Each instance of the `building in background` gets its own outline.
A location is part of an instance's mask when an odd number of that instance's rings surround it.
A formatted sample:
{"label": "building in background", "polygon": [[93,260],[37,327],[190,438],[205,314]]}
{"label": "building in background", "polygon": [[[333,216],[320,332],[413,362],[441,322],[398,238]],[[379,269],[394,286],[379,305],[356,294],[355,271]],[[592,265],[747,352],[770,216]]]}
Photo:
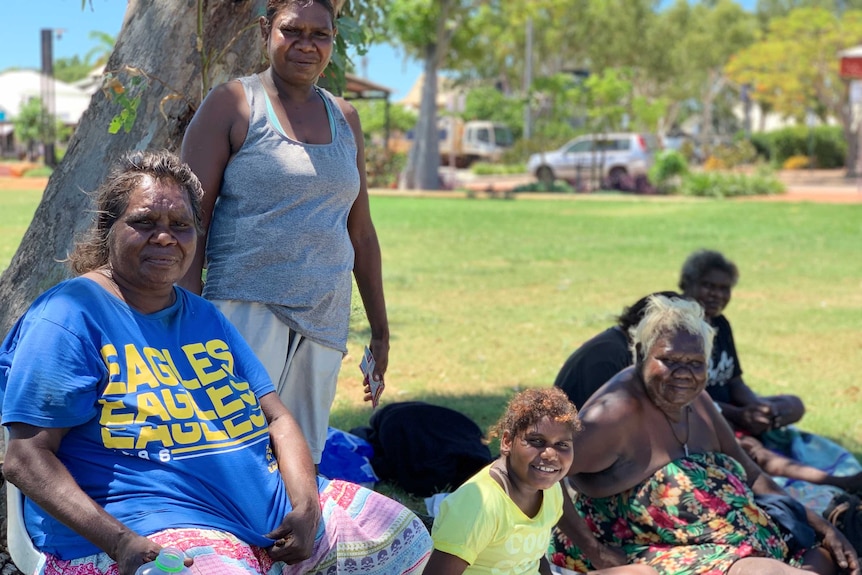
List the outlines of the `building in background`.
{"label": "building in background", "polygon": [[[31,100],[41,98],[43,79],[43,74],[34,70],[17,70],[0,73],[0,156],[16,156],[24,150],[15,139],[13,122],[23,106]],[[57,120],[72,128],[76,127],[81,117],[89,105],[92,94],[75,86],[56,80],[48,80],[54,82],[54,110]]]}

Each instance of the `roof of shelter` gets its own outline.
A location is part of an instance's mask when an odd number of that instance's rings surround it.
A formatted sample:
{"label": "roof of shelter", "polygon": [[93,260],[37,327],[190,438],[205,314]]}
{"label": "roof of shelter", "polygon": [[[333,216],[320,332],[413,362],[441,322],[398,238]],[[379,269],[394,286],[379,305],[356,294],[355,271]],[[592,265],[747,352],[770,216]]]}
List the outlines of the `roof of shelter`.
{"label": "roof of shelter", "polygon": [[345,75],[346,80],[346,84],[343,96],[347,99],[388,99],[394,90],[349,73]]}

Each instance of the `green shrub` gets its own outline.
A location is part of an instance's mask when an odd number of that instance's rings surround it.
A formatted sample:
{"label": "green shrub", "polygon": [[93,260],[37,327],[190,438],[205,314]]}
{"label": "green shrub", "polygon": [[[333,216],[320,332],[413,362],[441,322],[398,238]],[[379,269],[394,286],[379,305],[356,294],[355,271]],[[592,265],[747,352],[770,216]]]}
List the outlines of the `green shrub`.
{"label": "green shrub", "polygon": [[679,152],[683,155],[687,162],[696,162],[700,161],[698,150],[696,145],[691,139],[687,139],[683,141],[679,148]]}
{"label": "green shrub", "polygon": [[509,164],[500,164],[485,162],[476,162],[470,168],[471,172],[476,175],[503,175],[522,174],[526,172],[526,167],[523,163]]}
{"label": "green shrub", "polygon": [[845,165],[847,152],[846,143],[841,127],[835,126],[818,126],[810,129],[803,126],[796,126],[774,131],[768,134],[758,136],[755,146],[759,148],[765,144],[769,147],[769,154],[768,158],[773,165],[780,166],[790,158],[794,156],[809,156],[815,167],[824,169],[839,168]]}
{"label": "green shrub", "polygon": [[731,168],[754,162],[758,155],[757,150],[753,144],[744,139],[735,141],[729,144],[724,144],[714,147],[710,155],[720,162],[725,168]]}
{"label": "green shrub", "polygon": [[685,156],[681,152],[673,150],[663,150],[656,155],[655,160],[648,174],[650,182],[667,192],[674,187],[672,180],[684,175],[688,172],[688,164]]}
{"label": "green shrub", "polygon": [[407,157],[406,153],[391,152],[383,148],[373,146],[366,149],[366,166],[367,186],[370,188],[392,188],[396,186],[400,172],[403,170],[407,162]]}
{"label": "green shrub", "polygon": [[551,192],[572,193],[576,191],[568,182],[561,180],[556,180],[553,184],[549,185],[537,181],[524,184],[517,186],[512,189],[513,192]]}
{"label": "green shrub", "polygon": [[[772,133],[761,132],[759,133],[752,133],[749,140],[751,144],[755,149],[758,156],[769,162],[772,158]],[[738,133],[736,139],[738,140],[744,138],[744,134]]]}
{"label": "green shrub", "polygon": [[719,172],[707,172],[689,173],[683,178],[679,191],[682,195],[708,197],[731,197],[761,195],[772,195],[784,193],[784,186],[771,171],[761,169],[750,175],[737,173]]}
{"label": "green shrub", "polygon": [[48,166],[39,166],[41,167],[32,168],[25,171],[22,175],[24,177],[50,177],[53,172],[52,168]]}

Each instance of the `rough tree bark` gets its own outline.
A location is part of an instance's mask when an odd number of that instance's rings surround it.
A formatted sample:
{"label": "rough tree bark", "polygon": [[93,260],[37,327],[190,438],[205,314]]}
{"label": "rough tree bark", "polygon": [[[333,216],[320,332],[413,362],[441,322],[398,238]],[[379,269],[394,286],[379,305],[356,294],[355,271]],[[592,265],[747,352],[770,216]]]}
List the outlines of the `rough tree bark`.
{"label": "rough tree bark", "polygon": [[206,67],[208,83],[202,81],[202,58],[198,48],[198,0],[130,0],[114,51],[107,65],[108,71],[118,71],[127,66],[139,69],[151,79],[138,108],[137,120],[129,133],[108,134],[108,126],[120,107],[102,92],[95,94],[72,139],[64,159],[51,178],[31,223],[10,265],[0,278],[0,333],[5,334],[38,294],[69,276],[64,261],[75,238],[91,221],[91,199],[87,192],[93,191],[104,178],[112,161],[128,150],[165,148],[177,151],[186,127],[200,101],[204,86],[210,86],[259,69],[263,56],[257,21],[265,6],[264,0],[201,0],[203,51],[209,55]]}
{"label": "rough tree bark", "polygon": [[[114,51],[107,65],[108,71],[120,71],[127,66],[141,70],[150,80],[138,108],[137,120],[129,133],[108,134],[108,126],[120,107],[101,92],[94,95],[71,141],[63,161],[51,177],[32,221],[10,265],[0,278],[0,334],[6,334],[14,322],[39,294],[70,275],[64,261],[77,235],[89,225],[92,213],[90,192],[103,180],[112,161],[128,150],[166,148],[175,151],[179,148],[185,129],[200,101],[204,88],[253,71],[261,66],[263,55],[257,22],[264,9],[264,0],[201,0],[201,32],[198,36],[198,0],[130,0]],[[0,551],[0,565],[3,575],[18,573],[4,552]],[[6,517],[5,492],[0,490],[0,519]],[[207,82],[202,81],[203,53],[210,54],[206,60]],[[0,534],[0,546],[6,547],[5,521]],[[197,50],[199,36],[202,40],[203,52]],[[4,452],[0,435],[0,462]]]}

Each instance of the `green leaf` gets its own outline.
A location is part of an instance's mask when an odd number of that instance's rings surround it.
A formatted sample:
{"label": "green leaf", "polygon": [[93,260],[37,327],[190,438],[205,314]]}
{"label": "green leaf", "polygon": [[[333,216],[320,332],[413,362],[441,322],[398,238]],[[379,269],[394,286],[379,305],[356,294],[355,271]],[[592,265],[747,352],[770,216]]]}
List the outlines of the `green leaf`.
{"label": "green leaf", "polygon": [[108,132],[111,134],[117,134],[120,129],[123,125],[123,121],[121,117],[122,116],[122,112],[119,114],[115,115],[112,119],[108,128]]}
{"label": "green leaf", "polygon": [[[338,36],[343,38],[344,42],[349,45],[354,46],[365,51],[366,35],[364,31],[355,19],[347,16],[342,16],[337,20]],[[360,54],[365,53],[360,51]]]}
{"label": "green leaf", "polygon": [[135,109],[132,109],[127,112],[123,125],[123,128],[126,133],[129,133],[133,127],[137,117],[137,113]]}

